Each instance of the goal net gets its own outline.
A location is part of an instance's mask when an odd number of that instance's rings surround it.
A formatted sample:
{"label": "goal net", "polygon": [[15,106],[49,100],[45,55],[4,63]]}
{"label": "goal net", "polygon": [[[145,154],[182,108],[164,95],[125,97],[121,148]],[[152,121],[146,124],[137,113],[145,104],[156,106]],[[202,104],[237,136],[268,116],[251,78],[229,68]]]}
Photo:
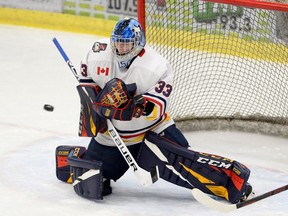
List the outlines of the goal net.
{"label": "goal net", "polygon": [[288,5],[278,2],[268,2],[257,0],[213,0],[209,1],[195,0],[145,0],[139,0],[138,5],[138,18],[145,27],[147,43],[167,58],[170,62],[175,72],[174,83],[174,89],[169,108],[169,112],[182,130],[205,129],[241,129],[288,136],[288,52],[288,17],[286,13]]}

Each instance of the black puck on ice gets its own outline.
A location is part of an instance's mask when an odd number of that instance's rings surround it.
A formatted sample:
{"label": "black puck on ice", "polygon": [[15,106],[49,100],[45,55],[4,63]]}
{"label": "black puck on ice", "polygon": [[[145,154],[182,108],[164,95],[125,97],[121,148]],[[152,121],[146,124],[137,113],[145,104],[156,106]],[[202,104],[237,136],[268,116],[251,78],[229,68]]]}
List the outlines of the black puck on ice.
{"label": "black puck on ice", "polygon": [[52,105],[46,104],[45,103],[44,108],[47,112],[48,111],[52,112],[54,109],[54,107]]}

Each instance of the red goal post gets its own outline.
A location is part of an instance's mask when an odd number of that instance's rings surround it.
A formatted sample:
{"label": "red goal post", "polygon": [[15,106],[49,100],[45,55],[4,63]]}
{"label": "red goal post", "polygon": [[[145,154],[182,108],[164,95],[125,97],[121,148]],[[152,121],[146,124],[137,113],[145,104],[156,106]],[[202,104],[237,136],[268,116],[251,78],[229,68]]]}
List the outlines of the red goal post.
{"label": "red goal post", "polygon": [[199,0],[138,0],[138,19],[146,31],[147,44],[153,47],[170,61],[175,73],[174,89],[169,108],[170,113],[176,122],[183,130],[220,129],[233,129],[283,135],[288,137],[288,45],[288,4],[282,3],[287,0],[277,2],[254,0],[211,0],[207,1]]}
{"label": "red goal post", "polygon": [[287,4],[279,2],[275,2],[260,0],[221,0],[206,0],[206,1],[218,3],[228,4],[238,6],[243,6],[247,7],[264,9],[271,10],[279,11],[288,12],[288,9]]}
{"label": "red goal post", "polygon": [[[281,3],[281,1],[271,2],[267,1],[251,0],[206,0],[206,1],[218,3],[228,4],[238,6],[244,6],[249,7],[266,9],[270,10],[274,10],[279,11],[288,12],[288,9],[287,4],[283,3]],[[145,0],[138,0],[138,21],[140,22],[144,29],[145,29]],[[160,2],[167,2],[164,0],[158,0],[159,3]],[[156,2],[157,2],[157,0],[155,0]],[[284,1],[282,0],[284,2],[286,1],[284,0]]]}

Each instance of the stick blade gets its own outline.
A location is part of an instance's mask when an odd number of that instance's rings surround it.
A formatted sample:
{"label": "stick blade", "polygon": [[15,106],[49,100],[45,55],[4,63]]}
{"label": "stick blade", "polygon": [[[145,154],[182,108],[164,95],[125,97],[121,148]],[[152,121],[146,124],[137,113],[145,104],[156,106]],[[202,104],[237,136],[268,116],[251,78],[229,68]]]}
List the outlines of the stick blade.
{"label": "stick blade", "polygon": [[158,166],[155,166],[153,170],[151,171],[150,172],[153,184],[154,183],[159,179],[159,170]]}
{"label": "stick blade", "polygon": [[153,170],[149,172],[141,168],[139,168],[138,172],[135,172],[135,174],[139,180],[142,185],[146,187],[147,186],[149,186],[155,183],[159,178],[159,173],[158,166],[155,166]]}
{"label": "stick blade", "polygon": [[205,206],[211,209],[221,212],[229,212],[237,209],[237,208],[236,204],[227,204],[220,201],[215,200],[207,194],[196,188],[195,188],[193,189],[192,190],[192,194],[195,199],[200,203]]}

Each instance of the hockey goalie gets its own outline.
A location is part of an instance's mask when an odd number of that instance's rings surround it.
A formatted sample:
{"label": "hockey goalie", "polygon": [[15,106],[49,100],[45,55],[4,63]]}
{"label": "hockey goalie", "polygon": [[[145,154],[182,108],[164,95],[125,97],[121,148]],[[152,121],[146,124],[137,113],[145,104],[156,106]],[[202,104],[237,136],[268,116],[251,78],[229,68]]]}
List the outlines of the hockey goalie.
{"label": "hockey goalie", "polygon": [[81,106],[79,135],[92,137],[87,149],[80,146],[59,146],[56,150],[56,170],[57,178],[68,183],[72,183],[75,191],[79,196],[94,200],[101,200],[105,196],[112,193],[111,181],[117,181],[129,168],[127,162],[116,146],[113,140],[107,131],[107,118],[111,121],[130,152],[140,167],[149,172],[153,171],[157,167],[159,177],[178,186],[190,189],[197,188],[204,192],[227,200],[232,203],[236,203],[246,199],[252,191],[251,185],[247,182],[251,171],[241,163],[224,157],[211,154],[193,151],[193,142],[190,145],[167,112],[170,97],[173,91],[173,71],[167,60],[146,44],[145,36],[142,28],[138,21],[132,18],[126,18],[119,21],[115,26],[110,38],[97,41],[89,51],[81,63],[80,83],[77,87],[80,98]]}

